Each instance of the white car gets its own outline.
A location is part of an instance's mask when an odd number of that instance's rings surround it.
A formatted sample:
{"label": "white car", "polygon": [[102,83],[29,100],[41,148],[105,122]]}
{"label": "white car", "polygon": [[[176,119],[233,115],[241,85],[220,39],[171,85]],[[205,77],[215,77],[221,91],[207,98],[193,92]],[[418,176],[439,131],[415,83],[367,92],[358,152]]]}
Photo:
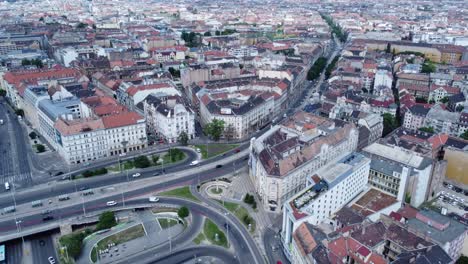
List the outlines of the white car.
{"label": "white car", "polygon": [[196,152],[199,153],[202,151],[198,148],[196,148]]}
{"label": "white car", "polygon": [[142,175],[140,173],[136,173],[131,176],[134,178],[139,177]]}
{"label": "white car", "polygon": [[155,196],[150,196],[149,198],[149,202],[158,202],[159,201],[159,197]]}
{"label": "white car", "polygon": [[48,260],[50,264],[54,264],[57,262],[55,260],[51,255],[48,259]]}
{"label": "white car", "polygon": [[108,206],[115,206],[117,203],[114,201],[109,201],[105,204]]}
{"label": "white car", "polygon": [[189,164],[192,166],[196,166],[195,165],[199,164],[199,161],[197,160],[193,161]]}

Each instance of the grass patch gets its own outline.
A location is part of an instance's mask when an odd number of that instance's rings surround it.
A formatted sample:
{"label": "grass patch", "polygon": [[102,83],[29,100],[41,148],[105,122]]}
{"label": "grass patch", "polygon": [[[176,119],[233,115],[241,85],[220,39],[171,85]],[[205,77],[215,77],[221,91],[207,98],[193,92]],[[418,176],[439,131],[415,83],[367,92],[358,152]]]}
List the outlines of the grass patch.
{"label": "grass patch", "polygon": [[137,225],[129,228],[114,234],[105,238],[101,240],[96,244],[98,245],[94,247],[91,253],[91,260],[94,262],[98,261],[97,260],[97,254],[98,250],[102,250],[106,248],[109,243],[115,243],[115,246],[116,245],[141,237],[145,235],[144,227],[140,224]]}
{"label": "grass patch", "polygon": [[[203,230],[204,234],[206,237],[212,244],[220,246],[227,248],[227,239],[224,233],[218,227],[215,223],[208,219],[206,219],[205,222]],[[218,242],[216,239],[216,234],[218,234]]]}
{"label": "grass patch", "polygon": [[[231,212],[248,228],[248,225],[251,224],[251,228],[250,233],[254,233],[256,228],[256,224],[255,220],[251,217],[247,209],[239,204],[231,202],[224,202],[224,207]],[[221,204],[223,204],[223,202],[219,200],[215,200]]]}
{"label": "grass patch", "polygon": [[201,244],[202,242],[206,240],[206,238],[203,232],[200,232],[196,238],[194,238],[193,242],[197,245]]}
{"label": "grass patch", "polygon": [[167,191],[159,193],[159,195],[164,196],[175,197],[192,200],[193,201],[199,202],[199,198],[198,200],[190,191],[190,189],[188,186],[184,186],[186,187],[183,187]]}
{"label": "grass patch", "polygon": [[178,209],[176,208],[151,208],[151,210],[153,214],[165,212],[172,212],[177,213]]}
{"label": "grass patch", "polygon": [[178,224],[178,221],[173,219],[167,218],[159,218],[157,219],[162,229],[166,229],[169,228]]}
{"label": "grass patch", "polygon": [[211,187],[213,188],[210,188],[210,192],[214,194],[220,194],[224,191],[223,190],[222,188]]}
{"label": "grass patch", "polygon": [[210,144],[206,145],[195,145],[196,148],[199,148],[203,159],[211,158],[212,157],[231,150],[239,146],[239,144]]}

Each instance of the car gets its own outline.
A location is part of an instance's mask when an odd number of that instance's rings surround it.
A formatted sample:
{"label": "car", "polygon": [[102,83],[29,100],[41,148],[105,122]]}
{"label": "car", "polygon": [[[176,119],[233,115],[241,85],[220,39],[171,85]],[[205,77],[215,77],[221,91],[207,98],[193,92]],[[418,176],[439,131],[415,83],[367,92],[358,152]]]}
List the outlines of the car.
{"label": "car", "polygon": [[43,215],[48,215],[49,214],[53,212],[50,210],[44,210],[40,213]]}
{"label": "car", "polygon": [[228,223],[224,223],[224,229],[229,230],[227,229],[231,229],[230,225]]}
{"label": "car", "polygon": [[119,154],[120,157],[122,157],[126,156],[126,153],[123,153]]}
{"label": "car", "polygon": [[142,175],[140,173],[136,173],[131,176],[134,178],[139,177]]}
{"label": "car", "polygon": [[159,197],[155,196],[150,196],[149,198],[149,202],[158,202],[159,201]]}
{"label": "car", "polygon": [[196,148],[196,152],[199,153],[202,151],[198,148]]}
{"label": "car", "polygon": [[247,157],[244,157],[243,160],[249,160],[249,159],[248,155]]}
{"label": "car", "polygon": [[88,187],[87,186],[83,186],[78,189],[81,191],[83,191],[88,189]]}
{"label": "car", "polygon": [[224,166],[222,164],[218,164],[218,166],[217,164],[215,168],[218,168],[216,169],[221,168]]}
{"label": "car", "polygon": [[190,165],[191,166],[195,166],[199,164],[199,161],[197,160],[195,160],[191,162]]}
{"label": "car", "polygon": [[109,201],[105,204],[108,206],[115,206],[117,203],[114,201]]}
{"label": "car", "polygon": [[235,152],[235,153],[239,153],[240,151],[240,149],[236,149]]}
{"label": "car", "polygon": [[48,259],[48,260],[50,264],[54,264],[57,262],[55,260],[51,255]]}
{"label": "car", "polygon": [[155,172],[151,175],[155,176],[159,176],[161,173],[159,172]]}
{"label": "car", "polygon": [[55,173],[55,176],[58,176],[64,174],[62,171],[58,171],[60,172]]}
{"label": "car", "polygon": [[49,221],[54,219],[54,217],[50,215],[47,215],[43,217],[42,220],[45,221]]}

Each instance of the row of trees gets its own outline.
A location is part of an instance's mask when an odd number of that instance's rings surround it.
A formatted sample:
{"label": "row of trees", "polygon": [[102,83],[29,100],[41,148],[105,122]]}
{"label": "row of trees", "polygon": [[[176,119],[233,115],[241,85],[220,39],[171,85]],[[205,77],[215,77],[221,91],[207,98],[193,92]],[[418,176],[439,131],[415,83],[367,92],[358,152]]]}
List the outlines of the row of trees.
{"label": "row of trees", "polygon": [[307,74],[307,79],[310,80],[314,80],[320,76],[326,65],[327,61],[327,59],[323,57],[321,57],[317,59],[313,65],[309,70]]}
{"label": "row of trees", "polygon": [[42,60],[38,59],[30,59],[32,60],[27,59],[23,59],[22,62],[22,66],[34,65],[35,66],[38,68],[43,68],[44,66]]}
{"label": "row of trees", "polygon": [[325,73],[325,78],[328,79],[331,75],[332,72],[336,65],[336,64],[338,61],[340,57],[338,54],[337,56],[335,56],[331,62],[327,67]]}
{"label": "row of trees", "polygon": [[188,47],[198,47],[200,44],[200,34],[198,33],[192,32],[188,33],[184,31],[183,31],[181,35],[181,38],[185,41],[185,45]]}
{"label": "row of trees", "polygon": [[333,34],[342,42],[344,42],[347,40],[348,34],[348,33],[343,30],[339,25],[335,23],[331,17],[323,14],[321,14],[322,17],[327,23],[331,29]]}

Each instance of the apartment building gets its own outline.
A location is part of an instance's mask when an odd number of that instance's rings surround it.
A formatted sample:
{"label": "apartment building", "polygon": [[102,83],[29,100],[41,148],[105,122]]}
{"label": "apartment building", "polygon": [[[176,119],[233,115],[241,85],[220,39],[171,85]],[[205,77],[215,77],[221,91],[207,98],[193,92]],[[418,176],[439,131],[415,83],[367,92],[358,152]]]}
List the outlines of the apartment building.
{"label": "apartment building", "polygon": [[250,176],[255,186],[256,191],[260,197],[262,206],[268,211],[279,212],[286,201],[306,186],[306,179],[317,170],[331,162],[356,150],[358,142],[358,130],[355,125],[336,120],[332,120],[303,112],[299,112],[279,125],[275,126],[259,138],[251,140],[249,170]]}
{"label": "apartment building", "polygon": [[178,141],[178,139],[182,132],[186,133],[189,139],[193,139],[195,136],[195,114],[189,107],[184,105],[181,97],[177,96],[163,97],[158,97],[154,95],[149,95],[144,102],[144,111],[147,124],[147,130],[158,138],[163,139],[169,143],[174,143]]}
{"label": "apartment building", "polygon": [[325,220],[331,218],[335,213],[352,200],[360,193],[365,190],[370,166],[370,159],[358,153],[352,153],[337,161],[332,162],[318,170],[311,176],[307,178],[307,187],[300,192],[289,199],[284,203],[283,217],[282,238],[284,247],[288,249],[293,239],[293,234],[300,224],[306,222],[314,225],[318,225]]}
{"label": "apartment building", "polygon": [[260,95],[253,94],[249,95],[241,95],[235,96],[235,94],[231,94],[227,97],[218,99],[219,94],[206,94],[201,97],[199,108],[201,125],[204,126],[211,122],[215,119],[224,121],[224,125],[225,129],[222,136],[228,139],[240,139],[248,137],[252,133],[270,123],[274,116],[274,110],[275,102],[274,97],[266,94]]}
{"label": "apartment building", "polygon": [[148,95],[153,94],[159,94],[169,96],[181,95],[174,83],[168,80],[150,80],[134,83],[128,82],[122,82],[116,92],[117,99],[121,104],[125,106],[129,109],[133,111],[138,110],[137,104],[142,102]]}

